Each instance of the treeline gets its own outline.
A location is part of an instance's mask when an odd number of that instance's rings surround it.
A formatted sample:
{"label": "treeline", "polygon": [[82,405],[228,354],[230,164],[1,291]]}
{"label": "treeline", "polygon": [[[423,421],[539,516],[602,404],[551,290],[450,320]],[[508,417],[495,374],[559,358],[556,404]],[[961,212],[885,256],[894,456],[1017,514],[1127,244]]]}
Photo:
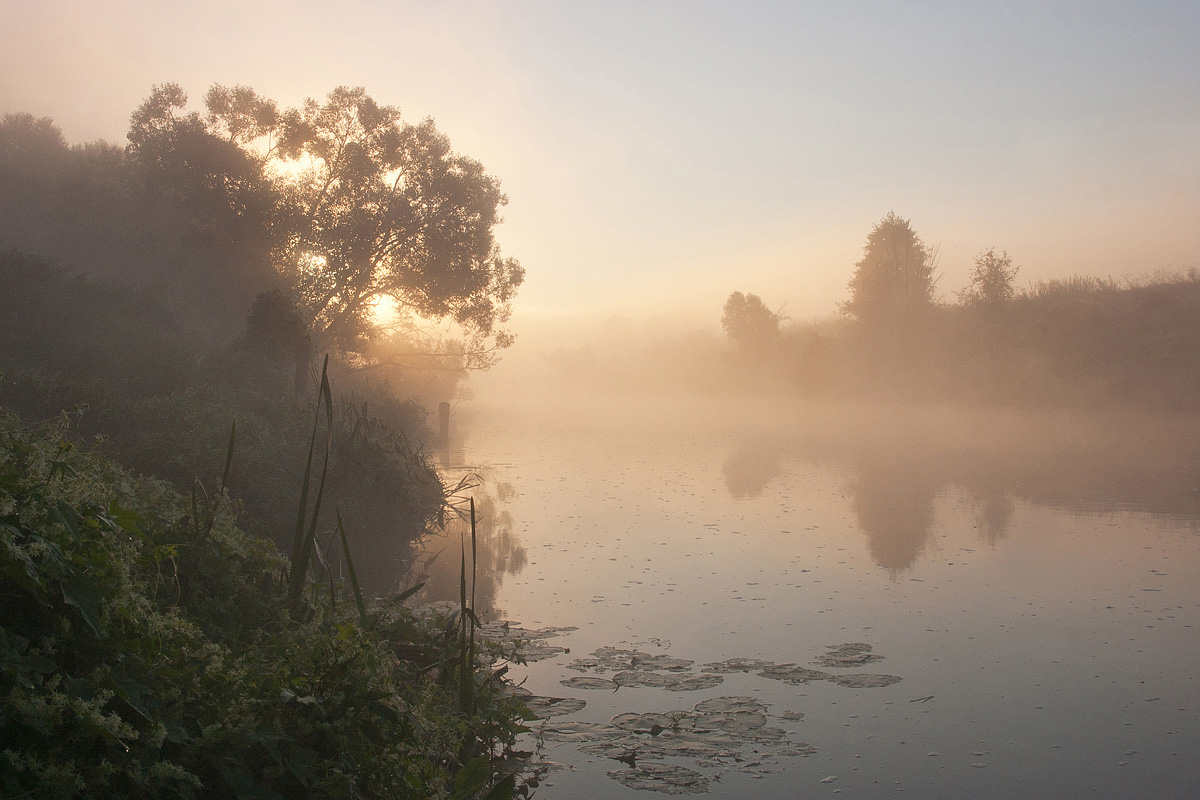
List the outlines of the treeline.
{"label": "treeline", "polygon": [[547,384],[538,391],[575,391],[716,396],[746,394],[838,400],[868,400],[1032,407],[1134,406],[1146,409],[1200,410],[1200,271],[1159,272],[1127,280],[1082,276],[1020,284],[1018,267],[1007,253],[991,247],[976,256],[966,287],[948,296],[938,291],[938,253],[921,239],[908,221],[890,213],[870,231],[861,260],[849,268],[848,297],[830,317],[810,322],[789,319],[783,306],[772,306],[754,292],[732,291],[718,313],[723,334],[700,329],[683,336],[615,320],[596,329],[584,343],[556,348],[542,358]]}
{"label": "treeline", "polygon": [[[1128,404],[1151,409],[1198,410],[1200,401],[1200,275],[1192,271],[1126,284],[1086,277],[1040,283],[997,307],[948,306],[937,308],[900,354],[850,327],[842,337],[811,337],[797,348],[794,377],[802,384],[816,373],[832,377],[826,385],[831,391],[896,392],[918,399],[994,404],[1063,406]],[[818,380],[812,380],[812,391],[824,391]],[[833,355],[842,346],[844,361]]]}
{"label": "treeline", "polygon": [[1065,406],[1126,403],[1154,409],[1200,410],[1200,272],[1161,273],[1124,283],[1087,276],[1037,282],[1022,290],[1015,282],[1019,271],[1007,253],[989,249],[975,259],[968,286],[956,294],[957,303],[937,301],[937,252],[922,241],[908,221],[890,213],[872,230],[849,284],[850,299],[841,305],[839,317],[822,322],[788,326],[755,295],[732,294],[722,318],[732,349],[724,362],[725,382],[819,397],[858,397],[980,404]]}
{"label": "treeline", "polygon": [[792,386],[811,395],[895,397],[920,401],[1020,405],[1132,404],[1142,408],[1200,410],[1200,274],[1194,270],[1156,275],[1125,283],[1087,276],[1036,282],[1023,291],[1014,284],[1018,272],[1008,254],[989,249],[976,258],[969,283],[952,304],[935,301],[936,255],[914,232],[906,220],[889,214],[871,233],[850,283],[851,299],[842,305],[842,319],[826,326],[799,326],[774,338],[773,348],[759,348],[756,354],[784,370]]}

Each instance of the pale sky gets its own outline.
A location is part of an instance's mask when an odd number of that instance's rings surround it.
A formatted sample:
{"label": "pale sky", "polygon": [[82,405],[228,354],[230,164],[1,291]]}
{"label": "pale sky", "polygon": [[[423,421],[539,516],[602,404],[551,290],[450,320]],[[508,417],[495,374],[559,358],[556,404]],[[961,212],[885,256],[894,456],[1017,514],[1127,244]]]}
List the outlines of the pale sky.
{"label": "pale sky", "polygon": [[820,2],[425,2],[353,0],[337,4],[305,0],[174,2],[0,0],[0,113],[23,111],[53,117],[71,143],[101,138],[123,143],[130,114],[156,83],[178,82],[198,104],[210,84],[244,84],[287,105],[342,85],[363,85],[380,102],[400,107],[410,122],[432,116],[457,150],[482,161],[510,196],[499,242],[528,269],[517,316],[598,313],[688,312],[715,323],[730,291],[754,292],[798,318],[833,314],[872,226],[891,209],[908,219],[929,244],[940,245],[943,297],[962,287],[973,256],[990,246],[1007,250],[1021,268],[1019,282],[1079,273],[1120,276],[1200,265],[1200,2],[964,3]]}

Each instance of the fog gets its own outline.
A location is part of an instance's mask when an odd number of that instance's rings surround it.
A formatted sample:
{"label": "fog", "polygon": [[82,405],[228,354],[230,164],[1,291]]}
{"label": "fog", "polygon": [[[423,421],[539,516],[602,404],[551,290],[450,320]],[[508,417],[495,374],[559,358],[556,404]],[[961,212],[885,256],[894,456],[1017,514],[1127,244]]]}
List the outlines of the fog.
{"label": "fog", "polygon": [[1200,780],[1188,756],[1200,747],[1200,536],[1200,150],[1200,11],[1185,4],[969,8],[947,5],[356,3],[336,11],[307,0],[188,7],[0,1],[0,694],[0,788],[15,797],[288,797],[627,798],[630,791],[766,799],[843,790],[847,796],[1195,798]]}

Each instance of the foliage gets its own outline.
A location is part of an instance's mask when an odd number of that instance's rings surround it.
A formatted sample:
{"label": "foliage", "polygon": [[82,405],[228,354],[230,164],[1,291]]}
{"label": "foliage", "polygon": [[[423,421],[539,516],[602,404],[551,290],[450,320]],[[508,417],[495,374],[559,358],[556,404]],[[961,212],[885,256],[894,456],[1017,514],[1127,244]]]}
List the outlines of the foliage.
{"label": "foliage", "polygon": [[493,238],[506,197],[479,162],[456,153],[431,121],[405,123],[396,108],[379,104],[361,88],[336,87],[322,103],[309,99],[301,107],[282,110],[247,87],[213,86],[205,96],[205,113],[187,110],[187,95],[175,84],[158,85],[131,116],[127,149],[100,142],[70,148],[50,119],[12,113],[0,119],[0,246],[59,258],[71,272],[83,270],[102,281],[148,286],[168,300],[194,340],[226,344],[253,298],[274,288],[296,296],[323,348],[351,354],[351,362],[370,363],[373,339],[396,339],[419,350],[442,343],[410,335],[416,324],[378,326],[374,315],[379,304],[393,304],[404,324],[417,320],[452,323],[465,339],[459,346],[435,351],[462,368],[486,368],[514,339],[503,327],[525,272],[516,260],[502,255]]}
{"label": "foliage", "polygon": [[189,501],[158,481],[136,478],[67,442],[63,422],[37,429],[0,410],[0,689],[0,785],[5,796],[72,797],[470,797],[487,789],[488,756],[516,736],[518,708],[487,671],[473,673],[474,713],[459,710],[455,664],[460,652],[453,624],[419,619],[396,604],[376,608],[365,623],[354,607],[314,585],[289,607],[280,578],[287,565],[269,544],[240,532],[223,497]]}
{"label": "foliage", "polygon": [[1015,295],[1014,281],[1019,268],[1012,265],[1012,260],[1005,251],[998,256],[992,247],[975,258],[970,274],[970,284],[958,294],[960,299],[966,305],[989,308],[995,308],[1011,300]]}
{"label": "foliage", "polygon": [[[168,309],[151,292],[126,290],[80,277],[69,277],[50,260],[13,252],[0,253],[0,276],[8,292],[0,293],[0,366],[7,378],[0,387],[0,399],[28,418],[46,418],[78,406],[88,406],[77,431],[84,436],[103,435],[103,450],[129,468],[165,479],[187,492],[195,475],[211,486],[219,475],[230,421],[238,420],[240,449],[229,486],[243,505],[241,524],[250,532],[288,544],[280,535],[295,515],[294,492],[312,419],[311,398],[302,390],[310,385],[310,337],[292,302],[280,292],[264,293],[253,305],[244,328],[230,347],[201,359],[174,326]],[[402,558],[442,507],[443,487],[418,445],[425,436],[425,412],[415,402],[397,399],[388,386],[367,381],[335,363],[330,368],[346,391],[334,405],[334,441],[328,490],[331,502],[343,508],[349,536],[359,546],[370,546],[382,557],[363,568],[363,583],[375,592],[390,589],[389,565]]]}
{"label": "foliage", "polygon": [[855,266],[854,274],[849,284],[851,298],[841,305],[842,312],[868,325],[887,328],[910,323],[924,315],[934,304],[934,292],[938,277],[935,273],[937,258],[936,251],[926,246],[907,221],[890,211],[870,232],[864,250],[864,256]]}
{"label": "foliage", "polygon": [[[1072,275],[1058,279],[1038,280],[1032,285],[1027,293],[1028,297],[1035,299],[1058,299],[1069,300],[1073,298],[1080,298],[1099,292],[1116,292],[1121,286],[1111,278],[1102,278],[1086,275]],[[1172,281],[1164,281],[1161,285],[1169,285]]]}
{"label": "foliage", "polygon": [[[64,377],[78,388],[78,400],[90,401],[102,389],[129,396],[175,391],[193,380],[197,359],[171,312],[147,289],[131,289],[67,274],[55,260],[10,250],[0,253],[0,282],[5,288],[0,294],[0,368],[10,373],[33,370]],[[46,410],[47,415],[59,412],[61,406]]]}
{"label": "foliage", "polygon": [[781,314],[771,311],[757,295],[732,292],[724,305],[721,321],[722,326],[731,342],[740,349],[747,351],[760,351],[778,339]]}
{"label": "foliage", "polygon": [[207,343],[234,329],[255,295],[281,282],[271,264],[273,197],[236,148],[208,137],[194,124],[132,130],[136,142],[128,150],[100,142],[70,148],[50,120],[15,113],[0,120],[0,249],[13,248],[58,259],[67,274],[86,272],[90,280],[153,292],[172,306],[172,316],[192,340]]}
{"label": "foliage", "polygon": [[495,178],[489,177],[478,162],[455,153],[430,119],[415,125],[404,123],[397,108],[379,105],[361,88],[337,87],[322,104],[313,99],[284,113],[277,156],[284,161],[304,168],[283,173],[280,183],[299,220],[288,243],[286,266],[295,271],[301,295],[321,330],[346,347],[369,329],[373,302],[388,297],[403,309],[428,318],[449,318],[482,338],[508,318],[512,298],[524,275],[516,260],[501,256],[492,235],[505,199]]}

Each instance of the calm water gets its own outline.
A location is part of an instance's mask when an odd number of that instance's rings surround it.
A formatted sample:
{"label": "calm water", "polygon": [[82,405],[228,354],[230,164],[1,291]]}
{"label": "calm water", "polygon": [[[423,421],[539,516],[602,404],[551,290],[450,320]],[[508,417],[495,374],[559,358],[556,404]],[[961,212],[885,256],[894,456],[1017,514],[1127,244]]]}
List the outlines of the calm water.
{"label": "calm water", "polygon": [[[812,755],[760,758],[753,743],[726,759],[666,758],[707,777],[709,797],[1049,797],[1200,798],[1200,678],[1200,533],[1200,473],[1191,423],[1161,418],[1126,420],[1027,419],[865,409],[846,414],[825,409],[666,406],[652,411],[632,404],[572,411],[489,409],[459,410],[449,473],[478,472],[482,536],[478,605],[525,627],[574,626],[579,630],[548,640],[568,652],[514,670],[534,694],[585,699],[585,709],[548,722],[605,722],[622,712],[685,711],[710,698],[743,696],[767,706],[768,724],[817,749]],[[625,685],[617,691],[568,688],[559,681],[585,674],[566,665],[605,646],[696,661],[687,674],[701,674],[702,664],[740,657],[801,665],[833,674],[882,673],[902,679],[883,688],[851,688],[825,680],[793,685],[749,672],[723,675],[723,684],[691,692]],[[543,757],[575,768],[549,774],[537,794],[543,798],[644,797],[606,774],[628,766],[548,737]],[[449,545],[454,555],[434,562],[426,599],[457,597],[457,539],[429,542],[427,556]],[[827,645],[866,643],[884,659],[857,669],[815,667]]]}

